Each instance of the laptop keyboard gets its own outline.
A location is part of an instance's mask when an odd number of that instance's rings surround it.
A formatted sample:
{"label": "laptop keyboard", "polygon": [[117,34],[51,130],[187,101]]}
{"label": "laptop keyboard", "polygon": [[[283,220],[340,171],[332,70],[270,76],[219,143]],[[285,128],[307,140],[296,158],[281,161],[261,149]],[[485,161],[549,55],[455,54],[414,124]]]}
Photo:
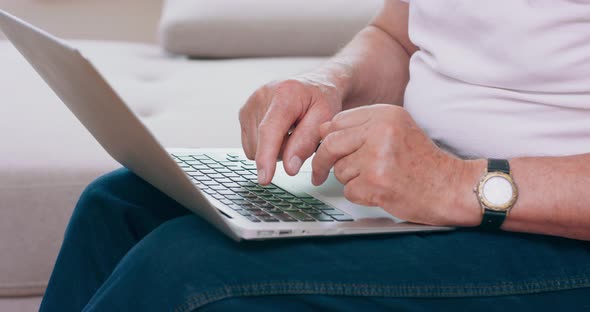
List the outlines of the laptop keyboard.
{"label": "laptop keyboard", "polygon": [[341,211],[311,196],[296,196],[275,185],[262,186],[257,183],[256,167],[254,162],[240,158],[240,155],[228,154],[217,156],[204,154],[186,155],[178,155],[172,154],[173,158],[199,189],[232,209],[252,222],[344,222],[353,221],[352,217]]}

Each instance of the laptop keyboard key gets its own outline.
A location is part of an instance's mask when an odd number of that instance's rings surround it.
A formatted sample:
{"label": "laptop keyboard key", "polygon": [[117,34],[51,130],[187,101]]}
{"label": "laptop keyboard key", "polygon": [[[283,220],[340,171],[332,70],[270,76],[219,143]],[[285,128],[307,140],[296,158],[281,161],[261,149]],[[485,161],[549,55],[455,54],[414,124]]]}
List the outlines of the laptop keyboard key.
{"label": "laptop keyboard key", "polygon": [[273,207],[269,208],[262,208],[267,212],[273,214],[281,213],[285,213],[283,211],[277,208]]}
{"label": "laptop keyboard key", "polygon": [[263,217],[259,217],[262,221],[267,222],[279,222],[279,219],[276,218],[272,216],[261,216]]}
{"label": "laptop keyboard key", "polygon": [[341,215],[332,215],[331,217],[335,219],[337,221],[354,221],[354,220],[351,216],[343,214]]}
{"label": "laptop keyboard key", "polygon": [[315,219],[299,211],[294,211],[296,212],[289,212],[289,216],[290,215],[300,221],[307,222],[311,222],[315,221]]}
{"label": "laptop keyboard key", "polygon": [[238,186],[239,187],[234,187],[228,188],[231,190],[236,193],[242,194],[246,194],[250,192],[246,189]]}
{"label": "laptop keyboard key", "polygon": [[270,216],[269,214],[264,211],[260,210],[251,210],[250,213],[255,216],[259,217],[263,217]]}
{"label": "laptop keyboard key", "polygon": [[245,174],[247,175],[243,175],[242,177],[249,180],[254,181],[258,180],[257,175],[249,174]]}
{"label": "laptop keyboard key", "polygon": [[333,216],[336,215],[343,215],[344,213],[338,210],[331,208],[333,209],[322,209],[321,211],[326,214],[329,215]]}
{"label": "laptop keyboard key", "polygon": [[222,200],[220,200],[220,202],[226,205],[230,205],[234,203],[230,200],[224,199]]}
{"label": "laptop keyboard key", "polygon": [[319,221],[324,222],[330,222],[334,221],[334,219],[328,215],[321,213],[308,213],[310,216]]}
{"label": "laptop keyboard key", "polygon": [[299,221],[288,214],[283,212],[279,212],[281,213],[273,213],[273,216],[284,222],[296,222]]}
{"label": "laptop keyboard key", "polygon": [[250,204],[249,202],[243,199],[236,199],[231,201],[235,202],[234,203],[242,206],[245,205]]}
{"label": "laptop keyboard key", "polygon": [[312,210],[315,208],[311,206],[306,204],[299,204],[297,205],[296,206],[296,207],[302,210]]}
{"label": "laptop keyboard key", "polygon": [[242,207],[239,205],[235,204],[231,204],[229,205],[228,205],[231,209],[236,211],[238,210],[242,210]]}
{"label": "laptop keyboard key", "polygon": [[250,213],[247,211],[242,209],[240,210],[234,210],[238,213],[243,216],[250,216]]}
{"label": "laptop keyboard key", "polygon": [[230,183],[234,183],[229,179],[224,177],[222,178],[216,178],[215,180],[219,183],[225,184]]}
{"label": "laptop keyboard key", "polygon": [[260,208],[254,205],[250,204],[245,204],[247,205],[242,205],[242,208],[250,211],[259,210],[260,210]]}
{"label": "laptop keyboard key", "polygon": [[242,197],[248,199],[255,199],[258,197],[254,194],[252,193],[249,193],[245,194],[241,194]]}
{"label": "laptop keyboard key", "polygon": [[245,216],[247,219],[253,222],[259,222],[257,223],[261,222],[261,220],[254,216],[250,216],[252,215],[249,216]]}
{"label": "laptop keyboard key", "polygon": [[214,172],[215,173],[207,174],[207,175],[209,178],[214,179],[220,179],[225,178],[224,176],[218,173]]}
{"label": "laptop keyboard key", "polygon": [[224,197],[230,200],[242,200],[244,199],[240,196],[236,194],[229,194]]}
{"label": "laptop keyboard key", "polygon": [[324,203],[314,198],[303,198],[302,200],[307,203],[311,205],[324,205]]}

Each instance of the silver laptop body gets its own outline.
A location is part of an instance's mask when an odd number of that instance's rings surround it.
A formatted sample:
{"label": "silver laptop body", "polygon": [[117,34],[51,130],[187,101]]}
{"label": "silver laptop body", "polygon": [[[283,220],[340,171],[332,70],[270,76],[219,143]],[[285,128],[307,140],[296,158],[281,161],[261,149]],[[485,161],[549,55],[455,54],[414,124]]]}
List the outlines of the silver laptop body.
{"label": "silver laptop body", "polygon": [[164,149],[155,138],[86,58],[77,50],[62,40],[0,10],[0,28],[19,51],[110,155],[121,164],[205,220],[236,241],[293,237],[414,232],[449,230],[453,228],[429,226],[400,221],[380,208],[355,205],[344,198],[343,187],[332,175],[322,187],[315,187],[310,183],[311,169],[308,161],[296,177],[291,177],[279,168],[272,186],[266,187],[257,186],[253,163],[245,159],[240,149]]}

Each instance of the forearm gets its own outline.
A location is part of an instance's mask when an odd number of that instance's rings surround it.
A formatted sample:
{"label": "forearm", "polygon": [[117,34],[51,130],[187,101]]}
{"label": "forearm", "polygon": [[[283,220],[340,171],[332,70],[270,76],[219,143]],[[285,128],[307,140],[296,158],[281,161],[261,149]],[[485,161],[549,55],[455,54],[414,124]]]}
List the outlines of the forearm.
{"label": "forearm", "polygon": [[[511,171],[519,190],[519,198],[501,228],[507,231],[524,232],[560,236],[584,240],[590,240],[590,193],[587,189],[590,184],[590,154],[572,156],[517,158],[510,160]],[[465,225],[474,226],[481,222],[481,212],[476,196],[472,192],[465,199],[463,207],[470,217]],[[472,188],[482,176],[486,165],[485,161],[475,161],[468,164],[470,168],[462,192],[469,192],[468,185]]]}
{"label": "forearm", "polygon": [[327,75],[328,79],[334,84],[341,93],[344,109],[377,103],[391,103],[402,105],[404,92],[409,78],[409,56],[403,47],[382,30],[374,26],[368,26],[359,33],[342,51],[321,67],[318,71],[323,74]]}
{"label": "forearm", "polygon": [[408,5],[398,0],[389,0],[384,2],[383,8],[370,24],[356,36],[349,44],[330,60],[314,72],[321,79],[325,80],[334,85],[341,95],[344,109],[365,105],[379,103],[386,103],[402,105],[404,93],[409,77],[409,61],[411,54],[417,50],[408,37]]}

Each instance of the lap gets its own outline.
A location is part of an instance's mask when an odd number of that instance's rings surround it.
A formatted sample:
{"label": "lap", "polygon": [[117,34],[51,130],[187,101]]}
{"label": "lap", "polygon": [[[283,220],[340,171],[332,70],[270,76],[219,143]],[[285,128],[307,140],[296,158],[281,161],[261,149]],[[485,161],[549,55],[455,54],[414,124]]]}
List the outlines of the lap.
{"label": "lap", "polygon": [[[588,243],[558,238],[523,234],[456,231],[447,233],[328,238],[234,243],[204,221],[191,215],[168,221],[152,232],[135,246],[121,261],[115,271],[91,301],[89,310],[111,302],[122,302],[134,292],[140,292],[145,299],[127,304],[146,305],[133,307],[169,310],[173,306],[180,312],[205,307],[211,308],[242,298],[270,298],[276,296],[306,296],[326,298],[339,297],[394,301],[399,300],[473,300],[492,297],[519,298],[576,291],[589,295],[590,279],[590,248]],[[377,302],[377,307],[387,303]]]}

